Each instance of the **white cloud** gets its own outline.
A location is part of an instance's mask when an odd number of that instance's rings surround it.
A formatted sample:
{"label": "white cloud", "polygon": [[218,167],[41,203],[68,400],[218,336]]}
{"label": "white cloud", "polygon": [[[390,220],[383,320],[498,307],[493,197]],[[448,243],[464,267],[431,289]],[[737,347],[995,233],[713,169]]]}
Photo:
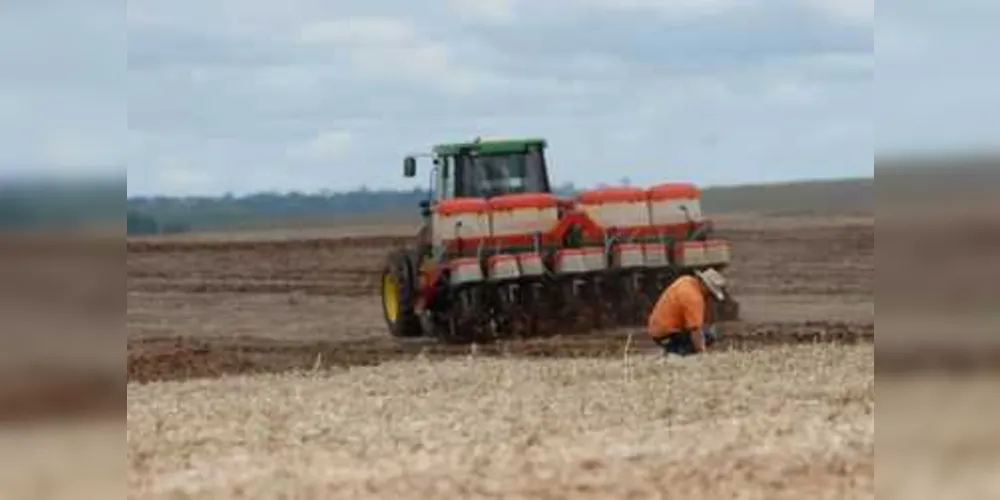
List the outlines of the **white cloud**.
{"label": "white cloud", "polygon": [[927,41],[912,31],[901,26],[897,23],[887,22],[880,22],[878,29],[875,34],[876,50],[878,57],[882,63],[915,62],[922,59],[922,55],[928,47]]}
{"label": "white cloud", "polygon": [[386,47],[359,49],[352,53],[353,67],[367,76],[389,81],[400,78],[406,79],[457,95],[469,95],[479,90],[483,86],[491,83],[495,80],[489,73],[475,68],[465,67],[455,62],[446,44],[435,42],[424,42],[405,47]]}
{"label": "white cloud", "polygon": [[767,87],[767,95],[775,102],[783,104],[800,106],[807,105],[814,103],[819,97],[816,87],[795,79],[780,79],[771,82]]}
{"label": "white cloud", "polygon": [[865,25],[874,23],[875,17],[875,0],[804,0],[809,6],[832,16],[855,23]]}
{"label": "white cloud", "polygon": [[[130,133],[129,169],[130,194],[183,189],[217,191],[344,189],[360,185],[402,187],[423,184],[397,175],[400,156],[440,142],[473,137],[479,132],[502,135],[541,135],[550,139],[555,178],[586,184],[627,176],[638,181],[676,174],[698,181],[738,182],[753,177],[824,175],[870,169],[872,104],[873,41],[865,2],[809,0],[468,0],[420,3],[391,0],[292,0],[284,3],[261,0],[129,0],[128,114]],[[26,101],[27,91],[9,93],[14,102],[51,102],[55,94]],[[20,121],[0,115],[0,126],[16,131]],[[670,170],[679,165],[698,165],[698,170]],[[342,169],[364,164],[346,177]]]}
{"label": "white cloud", "polygon": [[350,132],[341,130],[327,130],[321,132],[311,139],[305,142],[296,144],[288,148],[287,154],[291,159],[311,161],[326,161],[342,159],[349,151],[354,137]]}
{"label": "white cloud", "polygon": [[174,194],[187,193],[204,193],[210,191],[217,186],[213,175],[207,171],[196,167],[176,158],[170,157],[161,160],[154,165],[157,185],[166,193]]}
{"label": "white cloud", "polygon": [[299,35],[301,40],[308,43],[331,44],[345,46],[402,46],[417,41],[416,33],[412,23],[405,20],[386,17],[364,16],[356,16],[339,19],[314,22],[302,27]]}
{"label": "white cloud", "polygon": [[251,80],[254,85],[267,91],[279,94],[298,94],[321,91],[322,80],[329,75],[331,69],[310,65],[288,65],[284,66],[270,66],[254,71]]}
{"label": "white cloud", "polygon": [[299,37],[303,43],[330,46],[329,50],[341,50],[347,53],[353,69],[359,76],[387,81],[401,78],[454,94],[467,95],[491,81],[491,74],[478,69],[464,66],[454,60],[451,48],[448,44],[423,36],[409,20],[384,17],[350,17],[308,24],[302,28]]}
{"label": "white cloud", "polygon": [[506,23],[514,20],[521,5],[518,0],[447,0],[450,8],[464,18],[476,21],[484,21],[492,23]]}
{"label": "white cloud", "polygon": [[149,8],[149,2],[144,2],[128,1],[126,4],[126,22],[128,27],[133,28],[145,28],[157,25],[157,17],[152,9]]}
{"label": "white cloud", "polygon": [[38,171],[76,173],[120,170],[123,158],[114,145],[123,143],[125,105],[123,101],[124,57],[123,15],[120,4],[112,5],[108,0],[99,0],[85,6],[66,0],[45,0],[29,2],[4,2],[0,8],[0,112],[0,136],[4,137],[0,151],[0,175],[12,172]]}
{"label": "white cloud", "polygon": [[804,66],[816,68],[822,68],[834,71],[859,72],[870,72],[874,75],[875,67],[875,54],[840,52],[830,52],[812,56],[802,61]]}
{"label": "white cloud", "polygon": [[40,156],[46,165],[60,171],[70,172],[92,170],[96,168],[105,169],[111,168],[120,171],[121,159],[124,155],[122,150],[106,143],[95,137],[88,137],[71,131],[69,132],[50,136],[43,143]]}
{"label": "white cloud", "polygon": [[586,5],[602,9],[616,11],[644,11],[651,12],[668,19],[680,19],[719,14],[739,6],[751,3],[755,0],[584,0]]}
{"label": "white cloud", "polygon": [[[683,19],[718,15],[742,8],[759,8],[771,3],[777,3],[784,0],[563,0],[560,4],[568,8],[595,8],[613,11],[642,11],[656,14],[667,19]],[[798,3],[832,17],[860,24],[873,24],[875,15],[875,0],[785,0],[791,3]]]}

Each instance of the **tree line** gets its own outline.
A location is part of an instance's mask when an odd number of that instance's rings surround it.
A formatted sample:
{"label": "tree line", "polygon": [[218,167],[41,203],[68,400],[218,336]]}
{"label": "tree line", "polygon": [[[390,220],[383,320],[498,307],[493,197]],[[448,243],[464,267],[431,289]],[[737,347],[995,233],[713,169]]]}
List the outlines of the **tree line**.
{"label": "tree line", "polygon": [[167,234],[209,229],[222,229],[287,223],[293,221],[319,221],[366,214],[419,212],[419,202],[430,197],[426,189],[395,190],[362,188],[345,192],[320,191],[315,193],[287,192],[268,192],[237,196],[229,194],[215,197],[203,196],[181,197],[154,196],[148,197],[126,197],[126,182],[59,182],[46,180],[0,182],[0,231],[39,228],[68,228],[91,224],[120,224],[124,207],[126,235]]}
{"label": "tree line", "polygon": [[[423,189],[397,190],[374,190],[363,188],[349,192],[287,193],[260,193],[243,196],[199,197],[137,197],[128,199],[129,221],[129,234],[147,234],[219,229],[282,227],[295,224],[311,225],[364,215],[386,214],[393,217],[410,214],[416,217],[419,212],[419,203],[429,197],[428,191]],[[703,192],[702,207],[706,213],[802,214],[809,213],[870,213],[874,206],[874,178],[838,180],[793,182],[778,184],[705,188]],[[555,189],[558,194],[566,196],[579,191],[573,184],[565,184]]]}
{"label": "tree line", "polygon": [[[164,196],[127,197],[125,181],[117,183],[91,184],[62,184],[48,183],[24,184],[0,183],[0,230],[40,227],[69,227],[92,223],[121,224],[124,200],[126,233],[130,235],[166,234],[193,231],[309,225],[366,215],[417,216],[420,202],[429,198],[428,190],[419,188],[398,190],[362,188],[345,192],[268,192],[237,196],[168,197]],[[834,181],[710,188],[704,191],[702,201],[705,212],[800,213],[804,211],[868,211],[874,204],[874,178]],[[570,195],[578,190],[573,184],[564,184],[555,190],[562,195]]]}
{"label": "tree line", "polygon": [[[431,195],[426,189],[415,188],[407,190],[373,189],[363,187],[356,190],[341,192],[320,191],[315,193],[289,192],[285,193],[269,192],[240,196],[226,195],[218,197],[132,197],[127,200],[130,234],[147,234],[241,227],[250,227],[292,221],[317,221],[380,213],[392,214],[419,213],[419,203]],[[577,190],[571,183],[559,187],[557,191],[566,194]]]}
{"label": "tree line", "polygon": [[101,182],[9,181],[0,183],[0,230],[13,230],[52,227],[62,228],[111,223],[121,220],[125,182]]}

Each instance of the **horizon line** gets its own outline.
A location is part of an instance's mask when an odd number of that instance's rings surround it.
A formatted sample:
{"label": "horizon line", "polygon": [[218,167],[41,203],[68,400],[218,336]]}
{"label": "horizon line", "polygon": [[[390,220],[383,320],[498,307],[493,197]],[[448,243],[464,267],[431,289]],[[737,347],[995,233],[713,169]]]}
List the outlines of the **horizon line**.
{"label": "horizon line", "polygon": [[[416,190],[426,192],[428,188],[415,186],[410,188],[400,187],[384,187],[360,185],[350,189],[342,189],[334,190],[321,188],[313,191],[285,190],[264,190],[250,191],[240,194],[229,192],[210,194],[135,194],[126,196],[126,200],[158,198],[185,199],[203,199],[224,198],[228,196],[235,198],[246,198],[261,195],[279,195],[300,194],[305,196],[354,194],[365,191],[380,192],[408,192]],[[785,180],[775,180],[763,182],[715,183],[698,186],[703,190],[751,187],[767,187],[800,184],[861,181],[875,180],[875,174],[870,176],[814,177],[793,178]],[[595,186],[591,187],[581,187],[572,182],[566,182],[556,186],[555,189],[568,185],[578,190],[583,189],[600,189]],[[609,186],[621,186],[621,183],[611,182],[605,184]]]}

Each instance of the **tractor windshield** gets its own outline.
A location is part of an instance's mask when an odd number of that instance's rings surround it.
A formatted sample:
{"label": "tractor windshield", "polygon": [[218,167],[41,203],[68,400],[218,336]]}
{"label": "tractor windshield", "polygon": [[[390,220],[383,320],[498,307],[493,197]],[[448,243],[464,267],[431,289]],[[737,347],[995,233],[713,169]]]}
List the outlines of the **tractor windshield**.
{"label": "tractor windshield", "polygon": [[535,150],[524,153],[468,156],[459,157],[459,187],[458,192],[465,196],[489,197],[512,193],[545,192],[549,191],[544,160],[540,151]]}

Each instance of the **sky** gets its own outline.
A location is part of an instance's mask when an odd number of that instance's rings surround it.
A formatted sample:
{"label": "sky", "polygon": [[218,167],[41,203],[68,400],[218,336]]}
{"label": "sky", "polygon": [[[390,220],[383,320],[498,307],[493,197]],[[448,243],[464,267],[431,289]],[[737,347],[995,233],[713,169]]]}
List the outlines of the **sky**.
{"label": "sky", "polygon": [[[6,2],[0,9],[0,129],[7,139],[0,153],[0,173],[127,171],[129,195],[244,194],[248,192],[342,190],[359,186],[401,188],[426,185],[427,162],[419,179],[402,178],[402,156],[442,143],[486,135],[547,137],[553,181],[589,185],[629,178],[634,185],[683,179],[707,185],[873,174],[873,151],[954,146],[986,140],[999,123],[984,108],[983,96],[1000,86],[1000,68],[983,64],[980,52],[1000,9],[994,0],[882,0],[876,36],[874,0],[196,0],[128,0],[125,13],[120,1],[33,0]],[[879,43],[879,80],[875,79],[875,38]]]}

